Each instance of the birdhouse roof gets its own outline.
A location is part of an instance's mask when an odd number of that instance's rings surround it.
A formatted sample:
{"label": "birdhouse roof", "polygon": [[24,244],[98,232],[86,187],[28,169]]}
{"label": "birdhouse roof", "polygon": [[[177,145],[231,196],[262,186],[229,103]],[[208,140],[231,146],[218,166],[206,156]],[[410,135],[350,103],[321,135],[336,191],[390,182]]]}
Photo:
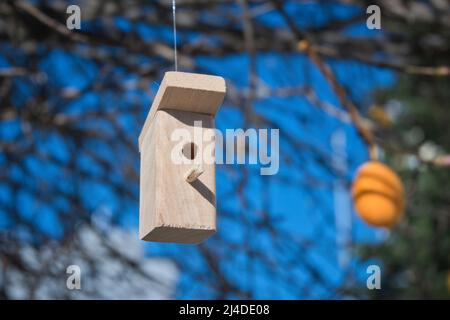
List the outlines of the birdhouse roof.
{"label": "birdhouse roof", "polygon": [[198,113],[207,114],[215,116],[224,98],[226,90],[225,80],[221,77],[208,75],[180,72],[166,72],[154,100],[139,137],[139,147],[141,145],[146,133],[150,127],[154,117],[157,111],[169,109]]}

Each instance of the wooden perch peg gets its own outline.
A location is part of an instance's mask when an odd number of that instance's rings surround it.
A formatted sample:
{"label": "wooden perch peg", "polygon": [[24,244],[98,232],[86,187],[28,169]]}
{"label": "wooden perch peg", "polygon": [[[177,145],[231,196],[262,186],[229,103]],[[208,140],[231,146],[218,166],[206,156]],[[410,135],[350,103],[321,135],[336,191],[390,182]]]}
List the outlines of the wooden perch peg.
{"label": "wooden perch peg", "polygon": [[[140,185],[140,210],[139,227],[140,239],[147,241],[186,243],[199,243],[216,232],[216,201],[215,162],[202,163],[204,143],[198,143],[174,140],[180,130],[194,138],[197,125],[200,121],[202,133],[208,136],[214,135],[214,117],[223,101],[226,89],[224,79],[216,76],[178,72],[167,72],[156,95],[139,137],[139,148],[141,156]],[[174,161],[174,153],[185,160],[181,162]],[[181,144],[183,149],[178,149]]]}
{"label": "wooden perch peg", "polygon": [[190,183],[194,182],[204,171],[203,167],[200,165],[196,165],[186,172],[185,176],[185,180]]}

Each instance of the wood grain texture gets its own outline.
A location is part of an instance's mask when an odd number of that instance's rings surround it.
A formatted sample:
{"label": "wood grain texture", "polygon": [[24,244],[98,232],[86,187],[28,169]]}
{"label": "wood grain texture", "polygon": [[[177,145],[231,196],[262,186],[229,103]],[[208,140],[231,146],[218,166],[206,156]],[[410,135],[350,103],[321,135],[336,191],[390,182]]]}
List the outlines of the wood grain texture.
{"label": "wood grain texture", "polygon": [[158,110],[174,110],[187,111],[215,116],[224,98],[226,90],[225,80],[221,77],[208,75],[180,72],[166,72],[145,122],[139,138],[139,145],[140,151],[142,142],[150,127]]}
{"label": "wood grain texture", "polygon": [[199,243],[216,232],[216,207],[215,164],[202,163],[203,173],[194,181],[190,183],[185,180],[185,173],[195,165],[195,160],[203,156],[204,142],[193,141],[198,147],[194,159],[188,164],[174,164],[171,158],[171,152],[179,141],[171,141],[171,135],[174,129],[185,128],[194,136],[194,121],[202,121],[203,130],[214,130],[214,119],[212,115],[174,110],[160,110],[157,111],[147,134],[142,142],[141,151],[140,211],[140,239],[148,241],[187,243]]}
{"label": "wood grain texture", "polygon": [[[203,143],[201,138],[205,133],[210,137],[214,137],[214,117],[224,99],[226,88],[224,79],[216,76],[177,72],[167,72],[156,95],[151,108],[139,137],[139,147],[141,154],[140,199],[140,218],[139,233],[142,240],[150,241],[184,243],[199,243],[216,232],[216,206],[215,161],[206,162],[198,160],[203,158],[203,151],[207,149],[214,161],[215,152],[210,143]],[[176,129],[185,129],[190,135],[189,141],[172,141],[171,136]],[[202,122],[202,135],[196,138],[194,126],[196,120]],[[173,150],[179,150],[179,156],[185,156],[183,163],[176,163],[172,157]],[[190,157],[191,151],[187,156],[183,150],[196,150],[195,157]],[[189,176],[186,180],[186,173],[193,173],[196,179]],[[175,149],[181,146],[186,148]]]}

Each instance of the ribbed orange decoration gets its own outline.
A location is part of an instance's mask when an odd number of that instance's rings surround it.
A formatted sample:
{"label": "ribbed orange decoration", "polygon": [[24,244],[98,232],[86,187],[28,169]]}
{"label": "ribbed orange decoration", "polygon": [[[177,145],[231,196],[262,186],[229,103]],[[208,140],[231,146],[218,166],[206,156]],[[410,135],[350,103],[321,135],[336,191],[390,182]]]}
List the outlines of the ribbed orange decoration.
{"label": "ribbed orange decoration", "polygon": [[376,161],[369,161],[362,165],[358,170],[352,186],[352,194],[354,206],[356,211],[364,221],[373,226],[391,228],[398,222],[403,214],[405,205],[404,200],[404,189],[401,180],[395,172],[383,163]]}

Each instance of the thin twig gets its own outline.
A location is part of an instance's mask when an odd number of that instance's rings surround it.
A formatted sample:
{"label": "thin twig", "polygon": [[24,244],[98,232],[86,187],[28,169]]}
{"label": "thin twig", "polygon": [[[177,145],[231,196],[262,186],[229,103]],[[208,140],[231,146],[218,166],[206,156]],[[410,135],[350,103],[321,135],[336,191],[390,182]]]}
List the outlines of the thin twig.
{"label": "thin twig", "polygon": [[33,6],[23,1],[18,1],[14,3],[17,8],[25,12],[34,17],[42,23],[46,25],[50,28],[53,29],[59,33],[72,39],[79,42],[87,42],[87,37],[84,36],[78,33],[73,32],[69,30],[66,26],[60,23],[47,15],[40,10]]}
{"label": "thin twig", "polygon": [[0,77],[10,77],[23,76],[28,74],[29,73],[25,68],[15,67],[11,67],[9,68],[0,68]]}
{"label": "thin twig", "polygon": [[319,55],[309,44],[308,40],[303,40],[299,42],[299,49],[305,52],[310,59],[318,68],[327,80],[341,103],[346,109],[359,134],[366,144],[368,146],[370,158],[374,160],[378,158],[375,139],[371,131],[363,124],[363,120],[355,104],[348,98],[344,87],[340,84],[331,68],[321,59]]}
{"label": "thin twig", "polygon": [[378,155],[374,136],[371,131],[364,126],[362,119],[357,108],[351,100],[347,96],[345,89],[338,81],[333,71],[322,59],[314,47],[308,35],[298,29],[293,21],[284,9],[282,2],[275,0],[273,2],[295,36],[298,43],[298,49],[306,54],[310,60],[314,63],[322,74],[328,81],[343,107],[346,108],[359,134],[367,146],[368,148],[370,159],[377,159]]}
{"label": "thin twig", "polygon": [[450,66],[426,66],[406,65],[385,60],[381,61],[381,60],[372,59],[356,52],[349,53],[347,57],[341,54],[336,50],[332,48],[315,45],[312,45],[313,49],[318,53],[324,56],[337,59],[354,59],[363,63],[383,68],[391,69],[400,72],[410,74],[428,76],[450,76]]}

